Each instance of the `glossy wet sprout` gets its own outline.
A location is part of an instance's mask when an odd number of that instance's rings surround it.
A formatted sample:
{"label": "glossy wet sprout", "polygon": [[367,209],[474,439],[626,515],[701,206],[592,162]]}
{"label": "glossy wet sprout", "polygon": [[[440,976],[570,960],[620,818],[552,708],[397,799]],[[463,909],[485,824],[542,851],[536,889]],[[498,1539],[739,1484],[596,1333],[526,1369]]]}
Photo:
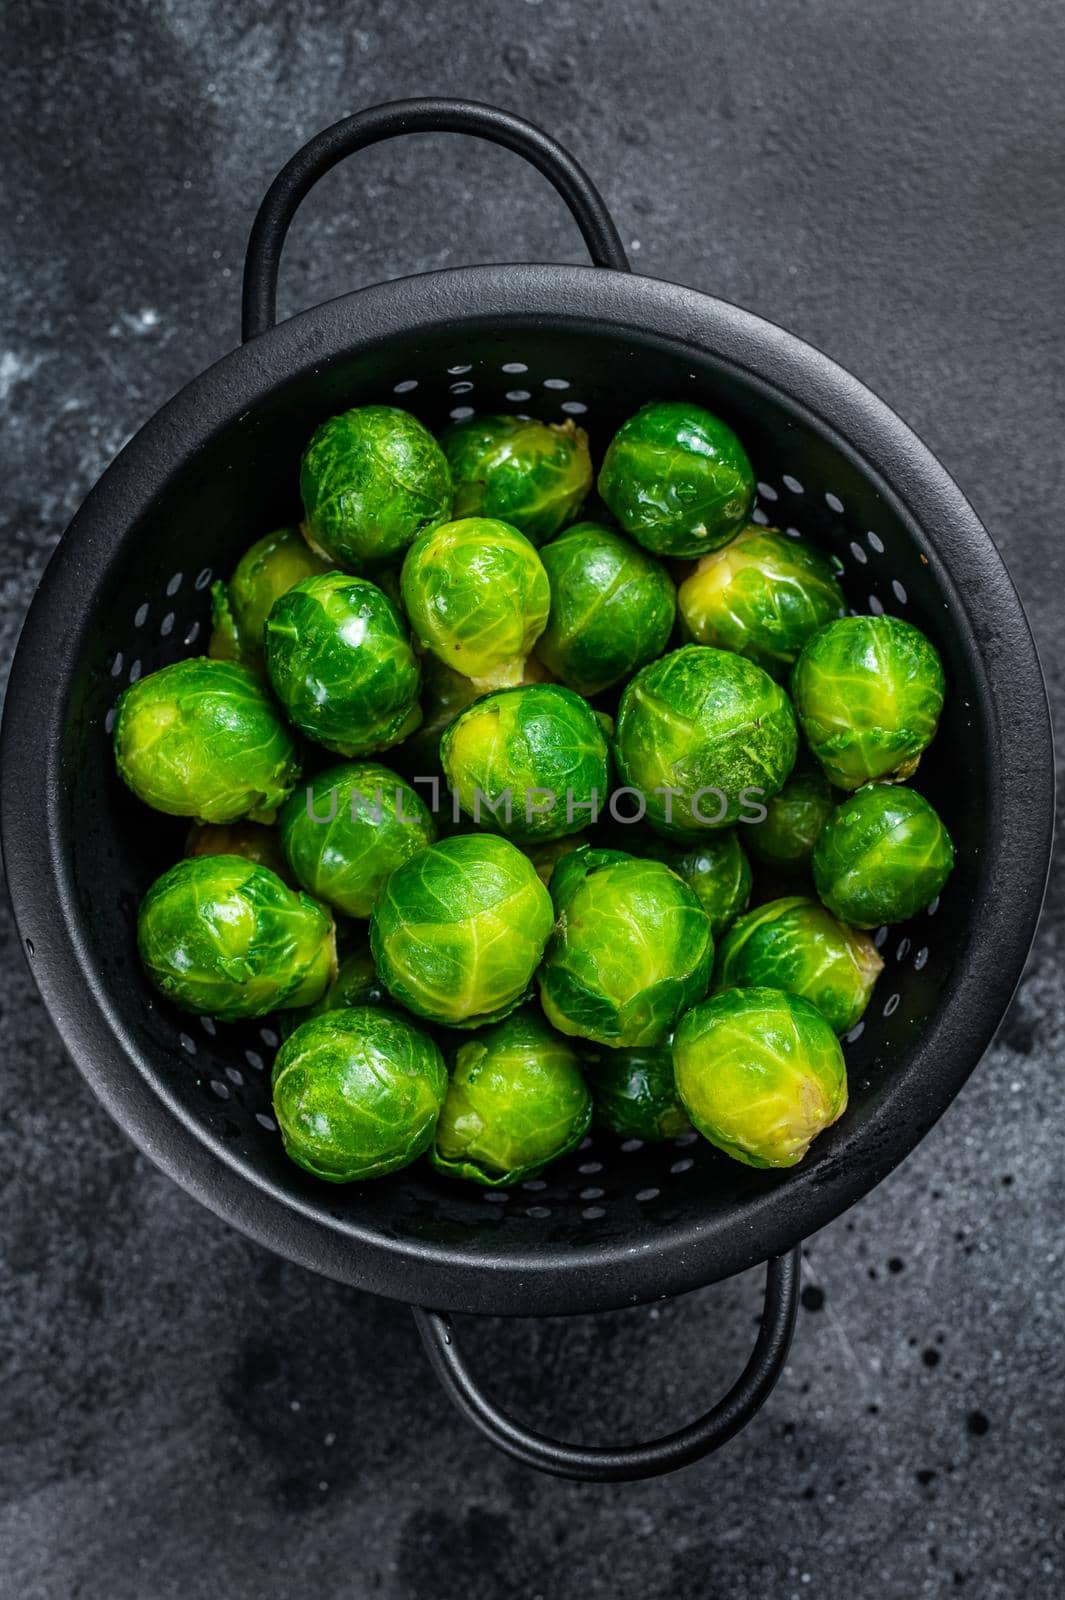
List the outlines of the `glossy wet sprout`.
{"label": "glossy wet sprout", "polygon": [[791,688],[796,710],[809,747],[833,785],[852,790],[873,779],[902,780],[914,774],[923,751],[935,735],[944,698],[945,679],[939,656],[927,637],[910,623],[885,615],[840,618],[818,631],[806,643],[793,669]]}
{"label": "glossy wet sprout", "polygon": [[487,688],[521,683],[524,664],[547,622],[550,600],[549,582],[540,557],[528,539],[509,524],[488,518],[468,518],[444,524],[417,539],[405,557],[401,578],[402,600],[419,643],[457,672]]}
{"label": "glossy wet sprout", "polygon": [[751,808],[780,789],[795,763],[797,732],[791,705],[782,689],[760,667],[733,653],[697,646],[686,646],[642,668],[627,685],[621,697],[615,735],[615,757],[624,782],[645,797],[647,821],[659,832],[686,839],[757,813]]}
{"label": "glossy wet sprout", "polygon": [[582,832],[557,839],[552,839],[523,845],[523,849],[532,862],[545,886],[550,887],[555,868],[561,858],[588,844],[588,839]]}
{"label": "glossy wet sprout", "polygon": [[293,737],[252,671],[238,664],[200,657],[178,661],[138,680],[120,696],[114,728],[114,751],[118,773],[139,799],[159,811],[212,823],[229,823],[244,817],[267,821],[296,784],[300,769]]}
{"label": "glossy wet sprout", "polygon": [[593,476],[587,436],[571,419],[559,425],[511,415],[474,416],[445,430],[440,441],[450,467],[454,493],[454,518],[485,517],[500,519],[516,527],[536,545],[551,538],[575,516],[592,485]]}
{"label": "glossy wet sprout", "polygon": [[429,1034],[398,1014],[378,1008],[357,1006],[323,1013],[301,1024],[282,1045],[273,1069],[273,1106],[287,1156],[316,1176],[337,1184],[379,1177],[407,1166],[429,1147],[447,1088],[447,1071],[439,1049]]}
{"label": "glossy wet sprout", "polygon": [[547,626],[536,645],[536,653],[554,677],[585,696],[593,696],[621,681],[662,653],[668,645],[675,617],[676,597],[673,581],[662,563],[616,532],[594,522],[580,522],[540,550],[551,588],[551,603]]}
{"label": "glossy wet sprout", "polygon": [[744,843],[751,854],[767,865],[789,872],[801,869],[808,863],[821,830],[840,798],[819,768],[803,767],[794,771],[776,795],[763,801],[766,812],[764,819],[751,823],[743,828]]}
{"label": "glossy wet sprout", "polygon": [[339,572],[329,572],[300,581],[274,604],[265,629],[266,663],[271,684],[294,726],[327,749],[350,758],[393,747],[417,727],[421,715],[417,700],[421,674],[405,623],[397,609],[373,583]]}
{"label": "glossy wet sprout", "polygon": [[748,522],[756,491],[754,472],[739,439],[722,420],[692,402],[666,401],[647,404],[621,427],[608,447],[598,479],[599,493],[625,532],[654,553],[680,557],[700,557],[726,543]]}
{"label": "glossy wet sprout", "polygon": [[292,875],[281,851],[276,828],[246,821],[240,821],[232,824],[194,824],[186,839],[185,856],[224,855],[238,856],[269,868],[285,881],[291,883]]}
{"label": "glossy wet sprout", "polygon": [[689,1121],[676,1089],[671,1047],[668,1042],[659,1046],[601,1051],[585,1063],[585,1072],[592,1091],[596,1120],[620,1138],[662,1143],[688,1131]]}
{"label": "glossy wet sprout", "polygon": [[744,1164],[760,1168],[787,1168],[802,1160],[816,1136],[840,1117],[848,1104],[844,1057],[834,1031],[810,1001],[770,988],[727,989],[691,1009],[679,1023],[672,1046],[677,1090],[695,1128],[716,1147]]}
{"label": "glossy wet sprout", "polygon": [[431,1151],[432,1163],[440,1172],[491,1187],[508,1186],[534,1177],[548,1164],[574,1149],[585,1135],[592,1117],[592,1102],[573,1045],[550,1028],[534,1011],[522,1010],[459,1046]]}
{"label": "glossy wet sprout", "polygon": [[815,1005],[837,1034],[847,1033],[860,1020],[884,963],[869,936],[843,924],[814,899],[788,896],[759,906],[737,919],[718,947],[713,980],[716,988],[755,987],[777,988],[806,999]]}
{"label": "glossy wet sprout", "polygon": [[287,526],[260,538],[241,557],[228,583],[215,583],[211,589],[213,626],[208,654],[214,658],[240,661],[258,671],[263,672],[263,633],[267,617],[275,601],[296,583],[306,577],[328,570],[330,564],[310,548],[297,529]]}
{"label": "glossy wet sprout", "polygon": [[412,414],[392,406],[368,405],[328,418],[313,434],[302,459],[300,479],[308,542],[326,558],[353,573],[399,556],[416,536],[451,516],[451,478],[444,452],[426,428]]}
{"label": "glossy wet sprout", "polygon": [[394,998],[410,1010],[439,1024],[471,1028],[503,1018],[525,998],[553,923],[552,900],[528,858],[508,840],[490,835],[462,835],[439,841],[393,872],[371,915],[371,946],[379,975]]}
{"label": "glossy wet sprout", "polygon": [[614,1047],[648,1046],[663,1043],[683,1010],[706,993],[714,947],[708,919],[693,891],[664,864],[615,851],[589,849],[568,854],[555,866],[551,892],[558,918],[539,975],[542,1005],[549,1021],[562,1032]]}
{"label": "glossy wet sprout", "polygon": [[147,975],[157,989],[182,1009],[226,1021],[263,1015],[277,1007],[313,1005],[331,980],[336,968],[334,926],[328,911],[306,895],[289,889],[273,871],[237,856],[203,856],[182,859],[153,884],[141,903],[138,920],[138,950]]}
{"label": "glossy wet sprout", "polygon": [[[663,861],[691,887],[707,915],[715,942],[745,908],[750,898],[753,880],[752,868],[740,840],[740,829],[725,829],[708,835],[687,849],[663,839],[646,841],[635,852]],[[742,832],[745,839],[749,830],[745,827]]]}
{"label": "glossy wet sprout", "polygon": [[423,720],[417,730],[404,743],[404,754],[407,759],[407,770],[415,776],[429,776],[440,772],[440,742],[443,732],[460,712],[483,692],[472,680],[459,674],[430,653],[422,657],[422,685],[420,699]]}
{"label": "glossy wet sprout", "polygon": [[282,850],[296,879],[309,892],[351,918],[368,918],[374,902],[392,871],[435,840],[436,830],[431,814],[418,792],[391,769],[375,762],[345,764],[326,768],[294,793],[279,814],[278,829]]}
{"label": "glossy wet sprout", "polygon": [[278,1012],[278,1027],[282,1038],[288,1038],[296,1027],[313,1016],[354,1006],[385,1006],[394,1008],[394,1004],[378,978],[367,938],[363,937],[340,958],[334,977],[317,1001],[313,1005]]}
{"label": "glossy wet sprout", "polygon": [[844,611],[844,596],[829,561],[810,545],[772,529],[750,525],[722,548],[704,557],[678,590],[678,604],[684,630],[694,642],[734,651],[760,664],[775,677],[785,677],[808,637]]}
{"label": "glossy wet sprout", "polygon": [[857,927],[868,928],[905,921],[927,907],[941,892],[954,866],[954,847],[948,831],[932,805],[919,792],[900,786],[869,785],[857,791],[837,808],[821,832],[813,853],[813,874],[819,897],[839,917]]}
{"label": "glossy wet sprout", "polygon": [[460,712],[442,736],[441,755],[444,772],[465,813],[481,825],[490,826],[519,841],[554,838],[581,831],[606,803],[608,784],[608,745],[603,729],[585,700],[565,687],[545,683],[491,692]]}

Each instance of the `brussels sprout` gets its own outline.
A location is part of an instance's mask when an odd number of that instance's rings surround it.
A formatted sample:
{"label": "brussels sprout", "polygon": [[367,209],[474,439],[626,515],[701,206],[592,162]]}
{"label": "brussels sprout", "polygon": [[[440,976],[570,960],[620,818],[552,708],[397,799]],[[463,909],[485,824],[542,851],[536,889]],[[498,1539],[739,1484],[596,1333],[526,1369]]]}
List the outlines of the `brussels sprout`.
{"label": "brussels sprout", "polygon": [[454,490],[453,516],[457,518],[482,517],[498,518],[514,526],[536,545],[553,536],[575,515],[592,485],[593,474],[586,433],[570,419],[558,426],[526,418],[503,415],[474,417],[450,427],[439,438],[449,464]]}
{"label": "brussels sprout", "polygon": [[766,865],[790,871],[804,867],[809,860],[820,831],[836,806],[837,799],[821,769],[795,769],[775,796],[768,797],[763,803],[766,811],[765,819],[746,825],[744,832],[744,841],[750,853]]}
{"label": "brussels sprout", "polygon": [[845,611],[844,595],[827,559],[804,542],[752,524],[721,549],[705,556],[680,586],[677,598],[682,622],[689,637],[696,643],[731,650],[750,658],[777,678],[784,676],[813,632]]}
{"label": "brussels sprout", "polygon": [[760,667],[735,654],[701,646],[685,646],[642,668],[625,688],[620,701],[615,738],[615,757],[625,783],[644,795],[650,826],[669,836],[690,839],[733,822],[780,789],[794,764],[798,741],[794,715],[786,694]]}
{"label": "brussels sprout", "polygon": [[195,824],[189,831],[185,846],[185,855],[189,857],[220,855],[238,856],[268,868],[288,883],[291,879],[291,873],[282,853],[275,828],[249,822],[239,822],[231,824]]}
{"label": "brussels sprout", "polygon": [[383,562],[403,551],[417,535],[447,520],[451,513],[451,477],[444,453],[425,427],[410,413],[390,406],[371,405],[344,412],[323,422],[312,436],[301,462],[300,488],[307,521],[307,537],[313,548],[349,571],[359,572],[368,564]]}
{"label": "brussels sprout", "polygon": [[323,771],[291,797],[279,815],[278,826],[282,849],[300,885],[347,916],[365,919],[391,871],[436,839],[436,831],[430,812],[417,792],[391,769],[374,762],[333,766]]}
{"label": "brussels sprout", "polygon": [[260,1016],[280,1006],[310,1005],[320,997],[336,971],[334,924],[327,911],[306,895],[289,889],[272,870],[236,856],[201,856],[182,859],[151,886],[141,903],[138,919],[138,948],[149,980],[171,1001],[186,1010],[227,1021]]}
{"label": "brussels sprout", "polygon": [[786,1168],[801,1161],[816,1135],[839,1118],[848,1104],[844,1058],[837,1038],[819,1011],[808,1001],[771,988],[727,989],[689,1011],[679,1023],[672,1045],[675,1079],[679,1095],[696,1129],[716,1147],[744,1164],[759,1168]]}
{"label": "brussels sprout", "polygon": [[539,974],[542,1004],[549,1021],[562,1032],[616,1047],[658,1045],[666,1039],[682,1011],[706,992],[714,949],[708,920],[693,891],[664,864],[609,850],[581,850],[564,857],[555,868],[551,889],[558,919]]}
{"label": "brussels sprout", "polygon": [[555,868],[561,858],[586,845],[588,841],[584,834],[577,834],[561,838],[522,846],[523,850],[535,867],[538,875],[546,887],[550,887]]}
{"label": "brussels sprout", "polygon": [[415,540],[404,561],[400,582],[404,604],[419,643],[456,671],[487,688],[520,683],[523,665],[546,624],[551,599],[548,578],[536,549],[516,528],[490,518],[466,518],[434,529]]}
{"label": "brussels sprout", "polygon": [[445,1102],[437,1125],[430,1160],[441,1173],[493,1187],[508,1186],[537,1175],[546,1165],[577,1147],[586,1132],[592,1116],[592,1101],[573,1048],[535,1014],[523,1010],[459,1046]]}
{"label": "brussels sprout", "polygon": [[422,658],[422,682],[421,705],[423,716],[422,725],[404,742],[403,753],[407,769],[415,776],[428,776],[440,771],[439,749],[441,736],[457,714],[479,696],[483,691],[469,679],[456,672],[430,653]]}
{"label": "brussels sprout", "polygon": [[862,929],[905,921],[926,907],[941,892],[954,866],[954,848],[950,835],[934,808],[923,796],[910,788],[869,785],[843,801],[823,828],[813,852],[813,875],[819,896],[837,917]]}
{"label": "brussels sprout", "polygon": [[689,1127],[687,1115],[677,1093],[674,1076],[671,1046],[667,1043],[656,1047],[608,1050],[584,1065],[592,1093],[597,1121],[621,1138],[634,1138],[649,1142],[663,1142],[685,1133]]}
{"label": "brussels sprout", "polygon": [[211,589],[214,626],[208,652],[212,658],[240,661],[258,672],[263,670],[263,632],[268,615],[276,599],[303,578],[329,569],[329,564],[309,548],[297,529],[286,527],[265,536],[251,546],[238,563],[228,583],[215,583]]}
{"label": "brussels sprout", "polygon": [[929,640],[913,625],[888,615],[844,617],[827,625],[807,640],[793,670],[791,688],[799,720],[811,750],[831,782],[840,788],[855,789],[871,779],[904,780],[915,772],[923,751],[934,736],[944,700],[945,680],[940,658]]}
{"label": "brussels sprout", "polygon": [[714,973],[715,988],[765,987],[783,990],[812,1002],[837,1034],[847,1033],[861,1018],[883,963],[870,937],[840,923],[813,899],[790,896],[763,904],[738,919],[718,947]]}
{"label": "brussels sprout", "polygon": [[273,1107],[287,1155],[317,1177],[340,1184],[378,1177],[407,1166],[428,1148],[447,1090],[447,1072],[438,1046],[425,1032],[392,1012],[359,1006],[320,1014],[302,1023],[280,1048],[273,1071]]}
{"label": "brussels sprout", "polygon": [[753,470],[740,441],[724,421],[690,402],[651,402],[623,424],[608,447],[598,479],[599,493],[626,533],[653,553],[682,557],[699,557],[728,542],[747,523],[754,502],[756,486]]}
{"label": "brussels sprout", "polygon": [[312,1006],[279,1012],[278,1025],[282,1039],[289,1037],[296,1028],[311,1017],[353,1006],[392,1006],[391,998],[378,979],[368,941],[361,941],[339,961],[335,976],[318,1000]]}
{"label": "brussels sprout", "polygon": [[547,626],[536,646],[536,655],[561,682],[589,697],[617,683],[662,653],[670,640],[676,609],[675,585],[663,565],[617,533],[595,522],[581,522],[570,528],[540,552],[550,582],[551,602]]}
{"label": "brussels sprout", "polygon": [[295,726],[329,750],[350,758],[389,748],[403,739],[421,722],[417,698],[420,682],[420,668],[400,613],[374,584],[341,572],[329,572],[300,581],[275,603],[265,627],[265,652],[270,683]]}
{"label": "brussels sprout", "polygon": [[120,696],[114,729],[114,750],[118,773],[137,797],[160,812],[221,824],[247,817],[267,822],[295,785],[300,769],[295,743],[276,708],[251,671],[235,663],[201,657],[181,660],[139,679]]}
{"label": "brussels sprout", "polygon": [[735,829],[726,829],[707,836],[687,851],[665,841],[648,841],[641,845],[639,853],[664,862],[686,882],[696,895],[708,917],[715,942],[745,908],[750,898],[753,876],[751,867]]}
{"label": "brussels sprout", "polygon": [[410,1010],[433,1021],[455,1027],[472,1027],[502,1019],[523,999],[540,959],[553,921],[551,898],[526,856],[507,840],[491,835],[462,835],[439,841],[394,871],[375,905],[370,918],[371,946],[379,975],[394,998]]}
{"label": "brussels sprout", "polygon": [[533,685],[490,692],[460,713],[446,730],[440,743],[444,772],[466,814],[517,839],[553,838],[580,831],[605,802],[608,783],[608,744],[601,726],[585,701],[571,690],[558,685]]}

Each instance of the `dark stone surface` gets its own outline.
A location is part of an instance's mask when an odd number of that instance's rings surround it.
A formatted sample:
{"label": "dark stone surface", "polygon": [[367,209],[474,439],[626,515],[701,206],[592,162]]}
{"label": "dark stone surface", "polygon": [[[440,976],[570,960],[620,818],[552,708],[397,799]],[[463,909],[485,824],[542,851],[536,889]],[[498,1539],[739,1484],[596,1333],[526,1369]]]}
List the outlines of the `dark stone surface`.
{"label": "dark stone surface", "polygon": [[[940,1127],[864,1205],[809,1243],[798,1337],[785,1379],[763,1414],[722,1456],[661,1483],[603,1490],[539,1479],[498,1458],[451,1415],[427,1374],[407,1314],[284,1265],[215,1221],[136,1154],[83,1088],[39,1006],[5,920],[2,1006],[0,1590],[5,1600],[321,1596],[672,1597],[1043,1596],[1062,1593],[1063,1371],[1061,1268],[1065,892],[1059,870],[1031,967],[999,1041]],[[2,649],[5,663],[35,579],[71,511],[136,424],[236,338],[241,252],[260,189],[299,141],[341,113],[400,94],[468,92],[539,119],[572,146],[605,188],[638,269],[716,291],[789,326],[854,369],[917,427],[968,492],[999,541],[1030,612],[1057,707],[1064,702],[1062,493],[1065,17],[1059,2],[774,0],[466,4],[89,0],[76,8],[28,0],[4,11],[3,473]],[[418,141],[374,151],[325,182],[300,217],[284,267],[285,308],[402,271],[491,258],[581,259],[573,229],[542,181],[502,151]],[[667,1305],[597,1319],[471,1327],[467,1337],[494,1391],[545,1424],[605,1439],[680,1420],[741,1365],[761,1293],[756,1275]]]}

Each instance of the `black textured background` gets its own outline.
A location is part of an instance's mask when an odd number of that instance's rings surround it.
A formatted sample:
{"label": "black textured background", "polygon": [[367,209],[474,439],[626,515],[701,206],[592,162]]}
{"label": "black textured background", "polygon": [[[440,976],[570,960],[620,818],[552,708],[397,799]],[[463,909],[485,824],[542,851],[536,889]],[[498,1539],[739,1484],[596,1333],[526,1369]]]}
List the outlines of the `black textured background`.
{"label": "black textured background", "polygon": [[[747,1433],[713,1461],[645,1487],[580,1488],[531,1476],[495,1455],[451,1415],[428,1376],[407,1314],[286,1265],[222,1226],[139,1158],[82,1087],[40,1009],[4,914],[0,1102],[0,1593],[4,1600],[187,1600],[291,1596],[752,1599],[1060,1595],[1063,1591],[1063,1090],[1065,889],[1058,872],[1032,965],[999,1041],[949,1115],[891,1181],[808,1246],[799,1333],[783,1384]],[[3,8],[0,408],[3,418],[1,648],[5,664],[36,577],[68,517],[119,445],[173,390],[236,341],[241,252],[261,189],[298,142],[339,115],[383,98],[448,91],[493,100],[541,121],[573,148],[605,189],[638,270],[709,289],[789,326],[860,374],[918,429],[967,491],[999,542],[1030,611],[1056,706],[1062,705],[1065,166],[1065,15],[1060,0],[461,0],[278,0],[87,0],[75,6],[23,0]],[[285,259],[283,309],[393,274],[482,259],[581,259],[573,228],[542,180],[509,155],[470,142],[418,140],[374,150],[330,177],[303,209]],[[761,1294],[756,1275],[672,1303],[598,1319],[471,1326],[466,1336],[494,1392],[546,1425],[604,1439],[682,1420],[742,1364]]]}

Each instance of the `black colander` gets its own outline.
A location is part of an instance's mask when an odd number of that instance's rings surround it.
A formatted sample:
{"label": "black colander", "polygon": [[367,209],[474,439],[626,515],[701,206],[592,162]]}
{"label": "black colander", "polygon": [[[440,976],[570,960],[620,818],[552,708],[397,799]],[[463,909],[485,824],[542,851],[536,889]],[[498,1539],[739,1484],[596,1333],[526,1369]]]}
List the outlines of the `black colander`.
{"label": "black colander", "polygon": [[[575,162],[539,130],[493,108],[437,99],[379,107],[335,125],[298,153],[267,194],[247,253],[243,345],[190,384],[143,428],[96,486],[62,540],[36,594],[13,666],[3,734],[3,846],[19,928],[42,996],[73,1058],[112,1115],[159,1166],[219,1214],[264,1244],[319,1272],[418,1307],[519,1315],[596,1311],[677,1294],[768,1260],[766,1312],[752,1361],[728,1397],[686,1430],[646,1445],[580,1448],[548,1440],[498,1412],[466,1371],[443,1312],[415,1311],[435,1367],[460,1407],[511,1455],[560,1474],[599,1479],[644,1476],[697,1458],[736,1431],[764,1399],[782,1366],[794,1320],[798,1241],[839,1214],[889,1172],[932,1126],[984,1052],[1015,988],[1035,928],[1051,850],[1053,783],[1048,710],[1037,658],[1020,604],[990,539],[946,472],[894,414],[844,370],[778,327],[695,291],[632,274],[603,201]],[[146,986],[135,954],[135,906],[151,879],[181,853],[184,825],[143,812],[114,777],[109,736],[117,694],[140,675],[205,647],[211,584],[263,530],[297,516],[298,454],[316,423],[339,409],[376,400],[406,405],[433,428],[476,409],[580,419],[598,455],[621,420],[650,397],[692,398],[724,416],[743,438],[760,478],[757,518],[809,536],[841,558],[851,606],[910,618],[929,634],[945,659],[950,689],[941,731],[918,776],[956,838],[959,862],[939,905],[876,936],[886,965],[865,1020],[847,1038],[851,1106],[796,1171],[766,1174],[732,1162],[692,1135],[655,1148],[594,1133],[572,1157],[507,1194],[453,1186],[422,1163],[377,1183],[338,1189],[316,1182],[285,1159],[270,1109],[269,1064],[277,1039],[269,1023],[236,1027],[175,1012]],[[475,133],[522,153],[554,183],[576,217],[596,266],[498,265],[436,272],[357,291],[273,326],[277,265],[287,226],[303,194],[343,155],[401,132]]]}

